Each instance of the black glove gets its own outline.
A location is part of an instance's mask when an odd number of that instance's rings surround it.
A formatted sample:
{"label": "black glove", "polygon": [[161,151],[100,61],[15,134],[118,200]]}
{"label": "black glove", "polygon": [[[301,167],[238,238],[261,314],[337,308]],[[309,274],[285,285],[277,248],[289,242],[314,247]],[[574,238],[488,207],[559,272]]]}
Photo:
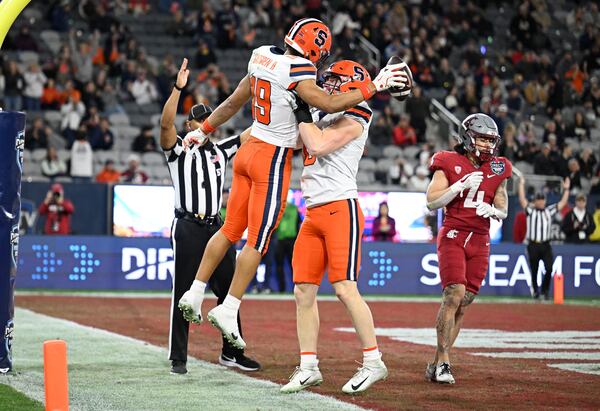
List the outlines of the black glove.
{"label": "black glove", "polygon": [[300,97],[296,96],[297,109],[294,111],[296,119],[298,124],[303,123],[313,123],[312,115],[309,107],[307,103],[303,101]]}

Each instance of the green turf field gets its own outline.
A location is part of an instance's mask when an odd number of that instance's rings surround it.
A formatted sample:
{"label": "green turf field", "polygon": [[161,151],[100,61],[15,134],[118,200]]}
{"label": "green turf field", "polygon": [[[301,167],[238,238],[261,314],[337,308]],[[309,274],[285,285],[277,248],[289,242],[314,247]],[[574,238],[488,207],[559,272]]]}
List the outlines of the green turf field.
{"label": "green turf field", "polygon": [[9,378],[6,376],[0,376],[0,410],[23,411],[43,410],[44,408],[41,403],[31,399],[10,387],[1,383],[3,378]]}

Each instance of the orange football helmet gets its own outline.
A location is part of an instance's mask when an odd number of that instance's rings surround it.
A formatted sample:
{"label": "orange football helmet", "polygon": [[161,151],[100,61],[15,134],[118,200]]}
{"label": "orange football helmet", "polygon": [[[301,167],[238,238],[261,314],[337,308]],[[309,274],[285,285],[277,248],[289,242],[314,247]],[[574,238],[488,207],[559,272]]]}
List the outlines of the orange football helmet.
{"label": "orange football helmet", "polygon": [[330,65],[323,75],[323,84],[324,88],[341,92],[346,92],[355,89],[361,89],[365,87],[371,82],[371,78],[369,72],[360,64],[350,60],[341,60]]}
{"label": "orange football helmet", "polygon": [[314,18],[305,18],[295,22],[285,37],[285,43],[290,47],[317,66],[327,59],[330,53],[332,43],[330,29],[321,21]]}

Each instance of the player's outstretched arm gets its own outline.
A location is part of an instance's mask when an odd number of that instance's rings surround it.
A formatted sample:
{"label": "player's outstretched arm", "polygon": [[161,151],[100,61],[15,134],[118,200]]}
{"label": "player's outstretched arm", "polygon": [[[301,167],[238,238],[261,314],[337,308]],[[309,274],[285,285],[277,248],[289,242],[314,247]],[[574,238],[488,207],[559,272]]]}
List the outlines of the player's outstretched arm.
{"label": "player's outstretched arm", "polygon": [[201,128],[205,134],[209,134],[236,114],[248,100],[251,96],[250,82],[248,76],[245,76],[240,82],[237,87],[231,95],[212,112],[203,124]]}
{"label": "player's outstretched arm", "polygon": [[170,95],[163,108],[160,123],[160,144],[163,149],[170,149],[177,143],[177,134],[174,122],[181,91],[180,89],[184,88],[187,83],[189,72],[187,68],[188,60],[184,58],[176,79],[175,86]]}
{"label": "player's outstretched arm", "polygon": [[336,113],[353,107],[363,101],[371,98],[378,92],[386,90],[392,87],[404,88],[409,81],[407,75],[401,69],[404,64],[394,64],[385,66],[373,81],[363,85],[358,89],[339,94],[328,94],[316,85],[316,81],[312,79],[303,80],[298,83],[295,89],[300,98],[310,105],[328,113]]}

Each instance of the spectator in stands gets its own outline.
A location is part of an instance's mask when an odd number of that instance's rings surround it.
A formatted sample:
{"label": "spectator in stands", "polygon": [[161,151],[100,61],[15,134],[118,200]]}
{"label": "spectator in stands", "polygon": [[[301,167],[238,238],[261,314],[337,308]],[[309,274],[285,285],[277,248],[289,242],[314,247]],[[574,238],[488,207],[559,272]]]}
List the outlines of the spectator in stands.
{"label": "spectator in stands", "polygon": [[511,162],[515,162],[520,161],[523,157],[523,152],[520,144],[518,140],[516,140],[515,135],[516,130],[514,125],[511,123],[505,127],[502,141],[501,141],[499,149],[499,155],[508,158]]}
{"label": "spectator in stands", "polygon": [[568,163],[569,175],[571,182],[571,191],[577,193],[575,192],[580,192],[582,188],[581,183],[581,173],[579,163],[576,158],[571,158]]}
{"label": "spectator in stands", "polygon": [[383,115],[377,115],[375,124],[370,128],[369,135],[369,143],[373,145],[382,147],[388,145],[392,143],[392,129],[387,117]]}
{"label": "spectator in stands", "polygon": [[270,27],[270,19],[269,15],[265,10],[266,5],[258,1],[254,3],[254,8],[250,12],[247,19],[248,24],[253,28],[265,28]]}
{"label": "spectator in stands", "polygon": [[589,126],[585,123],[585,119],[581,111],[575,111],[574,122],[571,126],[567,128],[566,133],[566,137],[575,137],[579,139],[579,141],[585,140],[589,140],[590,134]]}
{"label": "spectator in stands", "polygon": [[409,176],[413,174],[413,170],[412,166],[408,163],[399,155],[395,160],[395,161],[390,167],[388,171],[389,179],[390,184],[397,185],[406,186],[408,181]]}
{"label": "spectator in stands", "polygon": [[378,216],[374,219],[373,224],[372,233],[374,241],[378,241],[393,242],[396,234],[395,224],[395,220],[389,216],[389,208],[387,202],[382,202],[379,206],[379,211]]}
{"label": "spectator in stands", "polygon": [[92,127],[88,124],[88,131],[89,141],[92,149],[97,150],[109,150],[112,148],[114,141],[114,135],[110,129],[110,125],[109,120],[105,117],[101,117],[99,123]]}
{"label": "spectator in stands", "polygon": [[51,26],[53,30],[63,33],[69,31],[70,25],[70,20],[71,6],[69,0],[62,0],[57,2],[54,2],[50,8],[49,14],[50,18]]}
{"label": "spectator in stands", "polygon": [[453,87],[446,96],[444,100],[444,104],[446,108],[450,111],[454,113],[458,107],[459,105],[458,87]]}
{"label": "spectator in stands", "polygon": [[145,184],[149,177],[145,172],[140,169],[140,159],[138,155],[132,154],[128,157],[128,168],[121,173],[121,181],[131,183],[141,184]]}
{"label": "spectator in stands", "polygon": [[48,139],[52,132],[48,126],[44,124],[42,117],[36,117],[33,121],[33,125],[26,131],[25,148],[29,150],[44,149],[48,149]]}
{"label": "spectator in stands", "polygon": [[112,83],[108,82],[105,86],[100,95],[100,97],[102,100],[102,105],[104,108],[104,115],[108,116],[112,114],[119,113],[125,113],[125,111],[121,105],[117,90],[114,87]]}
{"label": "spectator in stands", "polygon": [[402,115],[398,123],[394,128],[392,132],[394,144],[399,145],[397,146],[413,145],[417,143],[417,139],[415,131],[413,127],[411,127],[409,117],[406,115]]}
{"label": "spectator in stands", "polygon": [[47,152],[46,156],[41,163],[41,171],[42,175],[51,179],[60,176],[66,175],[67,169],[66,165],[64,161],[58,158],[57,153],[55,148],[51,146],[47,147]]}
{"label": "spectator in stands", "polygon": [[523,99],[519,87],[514,84],[508,88],[509,94],[508,99],[507,97],[506,103],[509,113],[513,118],[520,113],[524,105]]}
{"label": "spectator in stands", "polygon": [[83,117],[86,111],[84,104],[76,98],[78,97],[69,96],[67,102],[62,106],[60,111],[62,116],[61,125],[62,134],[67,141],[68,147],[71,147],[75,138]]}
{"label": "spectator in stands", "polygon": [[71,80],[67,80],[63,91],[61,95],[60,100],[61,104],[64,104],[68,102],[70,96],[73,100],[77,101],[81,101],[81,93],[75,86],[73,81]]}
{"label": "spectator in stands", "polygon": [[8,61],[4,70],[4,105],[3,109],[6,111],[18,111],[22,109],[22,92],[25,85],[23,77],[19,70],[16,62],[12,60]]}
{"label": "spectator in stands", "polygon": [[66,235],[71,233],[70,217],[73,213],[75,209],[71,201],[65,198],[63,186],[59,183],[55,183],[51,187],[42,203],[38,209],[39,214],[46,217],[46,221],[44,227],[44,234],[49,235]]}
{"label": "spectator in stands", "polygon": [[418,86],[414,86],[412,90],[412,95],[407,99],[406,110],[410,117],[410,125],[414,127],[418,142],[424,142],[427,128],[426,119],[430,116],[429,103],[429,99],[422,95],[422,89]]}
{"label": "spectator in stands", "polygon": [[216,63],[217,59],[216,55],[212,49],[204,39],[200,39],[198,43],[198,47],[194,59],[196,69],[204,69],[210,64]]}
{"label": "spectator in stands", "polygon": [[589,239],[592,242],[600,242],[600,201],[598,201],[595,206],[595,210],[592,217],[595,227],[594,231],[590,234]]}
{"label": "spectator in stands", "polygon": [[107,159],[104,166],[100,172],[96,176],[96,181],[100,183],[115,183],[119,182],[121,177],[121,173],[114,168],[114,160],[110,159]]}
{"label": "spectator in stands", "polygon": [[556,159],[556,174],[564,178],[565,177],[569,176],[569,162],[573,157],[572,147],[568,145],[564,145],[562,151],[561,156]]}
{"label": "spectator in stands", "polygon": [[37,63],[31,63],[29,66],[27,71],[23,74],[24,83],[23,96],[24,97],[23,104],[23,109],[27,111],[33,111],[38,112],[41,108],[41,99],[43,92],[44,84],[46,83],[47,79]]}
{"label": "spectator in stands", "polygon": [[41,102],[41,110],[60,110],[61,92],[57,89],[55,79],[49,78],[46,83],[42,93]]}
{"label": "spectator in stands", "polygon": [[592,215],[586,210],[587,202],[587,198],[582,192],[576,195],[576,204],[574,208],[566,214],[562,222],[562,229],[566,236],[566,242],[571,243],[584,243],[589,241],[589,237],[594,231],[596,227]]}
{"label": "spectator in stands", "polygon": [[82,182],[82,183],[91,181],[93,174],[93,152],[91,146],[87,140],[86,128],[83,124],[76,133],[76,139],[71,148],[71,176],[74,182]]}
{"label": "spectator in stands", "polygon": [[76,44],[76,37],[81,37],[83,32],[72,30],[69,33],[69,45],[71,49],[71,58],[73,66],[77,68],[76,72],[74,74],[74,78],[80,88],[85,84],[93,79],[93,59],[97,52],[100,34],[97,30],[90,36],[92,41],[83,40]]}
{"label": "spectator in stands", "polygon": [[581,96],[584,90],[584,84],[587,77],[585,73],[580,68],[579,63],[575,62],[571,67],[565,74],[564,77],[567,83],[571,88],[574,93],[578,96]]}
{"label": "spectator in stands", "polygon": [[101,97],[100,93],[97,89],[95,83],[92,81],[88,81],[84,86],[81,98],[82,103],[89,109],[91,107],[97,107],[98,111],[103,111],[104,107],[103,106],[103,101]]}
{"label": "spectator in stands", "polygon": [[[495,113],[492,113],[491,117],[493,118],[497,125],[499,134],[502,136],[504,135],[504,131],[507,124],[511,122],[508,116],[508,108],[506,104],[499,104]],[[494,105],[494,100],[492,100],[492,105]],[[513,137],[515,131],[513,129]],[[502,92],[499,90],[497,91],[500,93]]]}
{"label": "spectator in stands", "polygon": [[557,124],[552,120],[550,120],[545,123],[544,129],[543,142],[550,142],[550,140],[554,140],[559,148],[562,148],[564,145],[564,135],[560,133],[557,129]]}
{"label": "spectator in stands", "polygon": [[[554,160],[552,153],[550,144],[546,143],[542,146],[541,153],[537,154],[534,160],[534,173],[541,175],[554,175],[556,171],[555,166]],[[571,185],[573,188],[573,182],[571,179]]]}
{"label": "spectator in stands", "polygon": [[430,180],[428,176],[429,174],[427,168],[424,166],[417,167],[415,175],[411,177],[408,183],[408,189],[412,191],[425,192],[429,184]]}
{"label": "spectator in stands", "polygon": [[156,141],[153,134],[153,130],[152,126],[144,126],[141,132],[134,140],[131,147],[132,151],[140,153],[150,152],[157,151]]}
{"label": "spectator in stands", "polygon": [[131,85],[130,91],[135,100],[137,104],[142,105],[150,104],[156,101],[158,97],[158,94],[155,85],[147,77],[147,73],[143,70],[139,70],[137,76],[135,80]]}
{"label": "spectator in stands", "polygon": [[589,179],[593,177],[596,166],[598,164],[596,159],[591,148],[585,146],[581,151],[578,157],[578,160],[582,177]]}
{"label": "spectator in stands", "polygon": [[219,48],[224,49],[234,47],[236,43],[236,27],[239,26],[239,19],[232,5],[230,0],[221,1],[222,8],[216,13],[215,23],[217,31],[217,44]]}
{"label": "spectator in stands", "polygon": [[531,15],[530,10],[530,6],[528,2],[523,2],[519,7],[518,13],[512,18],[510,25],[510,32],[514,43],[519,42],[523,44],[532,44],[534,35],[538,32],[538,24]]}
{"label": "spectator in stands", "polygon": [[28,24],[23,24],[20,29],[18,33],[13,40],[12,43],[14,49],[20,51],[31,51],[36,52],[38,51],[38,47],[37,43],[31,34],[30,29]]}

